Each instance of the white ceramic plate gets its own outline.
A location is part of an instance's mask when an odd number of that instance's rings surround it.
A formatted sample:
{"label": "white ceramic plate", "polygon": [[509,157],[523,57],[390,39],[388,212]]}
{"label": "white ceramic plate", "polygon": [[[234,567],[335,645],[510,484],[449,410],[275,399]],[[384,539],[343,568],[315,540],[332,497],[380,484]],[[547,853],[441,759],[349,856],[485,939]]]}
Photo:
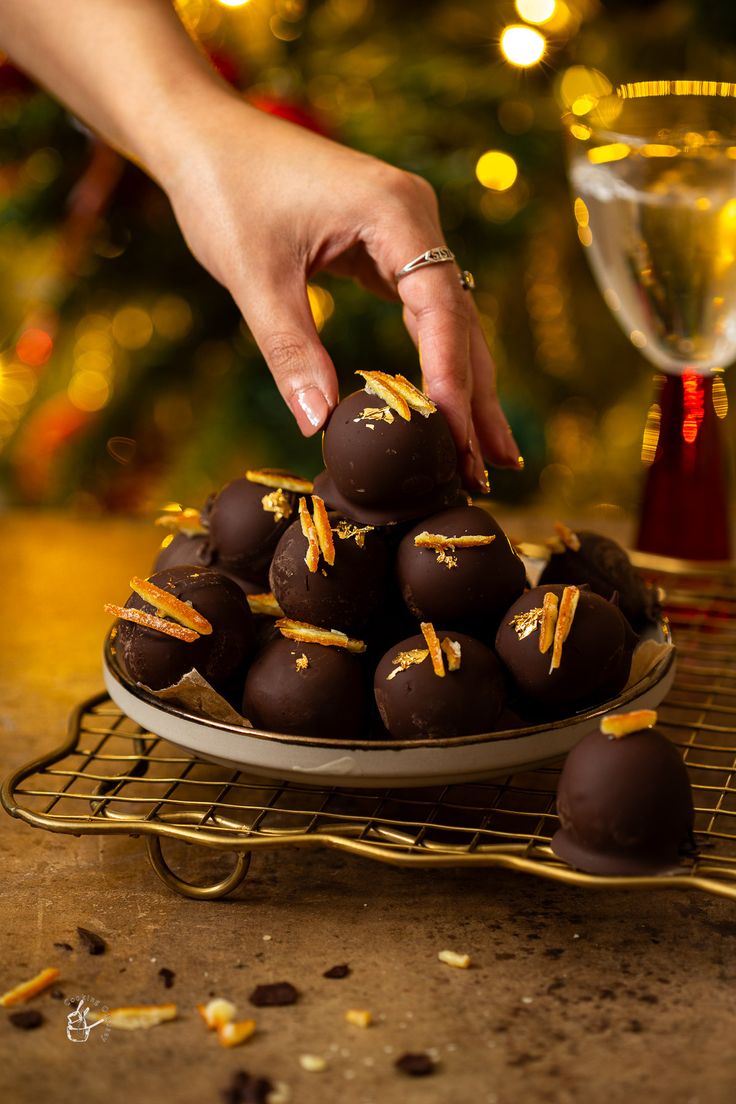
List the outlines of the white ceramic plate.
{"label": "white ceramic plate", "polygon": [[[490,734],[434,740],[392,741],[342,741],[292,736],[205,720],[174,704],[161,700],[132,683],[118,665],[108,637],[103,661],[105,685],[111,698],[136,724],[203,759],[271,778],[350,787],[414,787],[474,781],[539,765],[568,752],[603,713],[623,709],[655,708],[669,692],[675,674],[675,651],[670,648],[647,675],[617,698],[565,720]],[[668,625],[664,621],[647,636],[663,642],[670,642]]]}

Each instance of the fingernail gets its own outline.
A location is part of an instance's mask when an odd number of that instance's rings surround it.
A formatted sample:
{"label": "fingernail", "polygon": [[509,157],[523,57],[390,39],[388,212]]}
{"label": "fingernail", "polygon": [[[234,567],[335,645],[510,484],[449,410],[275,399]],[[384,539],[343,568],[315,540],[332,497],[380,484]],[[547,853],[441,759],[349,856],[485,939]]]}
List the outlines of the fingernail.
{"label": "fingernail", "polygon": [[524,470],[525,466],[525,460],[522,455],[518,455],[516,459],[516,465],[519,470]]}
{"label": "fingernail", "polygon": [[466,449],[471,457],[475,458],[476,454],[472,439],[472,438],[468,436],[466,444]]}
{"label": "fingernail", "polygon": [[330,411],[329,405],[323,393],[317,387],[309,387],[295,393],[296,400],[311,426],[317,429],[323,425]]}
{"label": "fingernail", "polygon": [[483,476],[479,480],[479,485],[481,492],[485,494],[489,494],[491,489],[487,470],[483,468]]}

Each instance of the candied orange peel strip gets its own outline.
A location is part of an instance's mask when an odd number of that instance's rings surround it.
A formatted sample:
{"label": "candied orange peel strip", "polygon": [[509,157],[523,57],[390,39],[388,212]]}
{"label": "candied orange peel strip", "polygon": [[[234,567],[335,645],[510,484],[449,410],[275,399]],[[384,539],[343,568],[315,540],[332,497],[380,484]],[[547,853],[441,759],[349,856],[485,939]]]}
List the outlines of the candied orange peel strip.
{"label": "candied orange peel strip", "polygon": [[312,495],[312,503],[313,521],[317,534],[321,553],[326,563],[331,566],[335,564],[335,548],[333,536],[324,500],[316,495]]}
{"label": "candied orange peel strip", "polygon": [[602,718],[600,724],[600,731],[605,735],[618,739],[639,731],[652,728],[657,722],[657,710],[644,709],[626,713],[609,715]]}
{"label": "candied orange peel strip", "polygon": [[318,533],[312,517],[309,512],[305,496],[299,498],[299,516],[303,535],[307,538],[308,546],[305,558],[305,562],[310,572],[315,573],[319,567],[320,546]]}
{"label": "candied orange peel strip", "polygon": [[171,507],[165,507],[165,512],[155,519],[154,524],[169,529],[172,533],[179,532],[189,536],[193,536],[206,534],[208,530],[202,523],[200,510],[193,508],[180,506],[177,504]]}
{"label": "candied orange peel strip", "polygon": [[420,628],[428,647],[430,657],[435,675],[439,677],[445,677],[445,671],[441,646],[433,625],[429,622],[421,622]]}
{"label": "candied orange peel strip", "polygon": [[50,967],[42,970],[32,978],[25,982],[21,983],[0,996],[0,1007],[10,1007],[26,1001],[40,993],[54,983],[61,973],[57,967]]}
{"label": "candied orange peel strip", "polygon": [[267,592],[268,593],[251,594],[247,595],[248,604],[253,614],[260,614],[270,616],[279,617],[283,617],[283,611],[279,605],[273,593]]}
{"label": "candied orange peel strip", "polygon": [[441,648],[447,658],[447,663],[448,671],[452,672],[460,669],[462,652],[460,641],[452,640],[448,637],[444,637],[441,643]]}
{"label": "candied orange peel strip", "polygon": [[107,602],[103,607],[105,612],[119,619],[126,620],[163,633],[187,643],[191,643],[199,639],[200,634],[173,621],[168,620],[142,610],[127,607],[123,607]]}
{"label": "candied orange peel strip", "polygon": [[276,626],[285,638],[306,643],[314,643],[326,646],[337,646],[357,654],[366,651],[366,645],[363,641],[351,638],[337,630],[330,630],[287,618],[282,618],[276,621]]}
{"label": "candied orange peel strip", "polygon": [[220,1044],[224,1047],[233,1047],[241,1044],[249,1039],[254,1033],[256,1029],[256,1021],[251,1019],[240,1021],[231,1021],[223,1024],[217,1028],[217,1034]]}
{"label": "candied orange peel strip", "polygon": [[293,475],[289,473],[281,472],[275,469],[259,469],[257,470],[246,470],[245,477],[248,481],[264,486],[287,491],[291,491],[298,494],[311,494],[313,487],[312,482]]}
{"label": "candied orange peel strip", "polygon": [[489,535],[475,535],[447,536],[440,534],[433,534],[425,531],[414,537],[414,543],[416,547],[439,548],[464,548],[490,545],[496,538],[495,534]]}
{"label": "candied orange peel strip", "polygon": [[201,635],[210,635],[213,630],[210,622],[190,605],[182,601],[165,589],[161,588],[147,580],[134,576],[130,581],[131,589],[142,598],[156,609],[158,615],[167,614],[172,617],[181,625],[196,632]]}
{"label": "candied orange peel strip", "polygon": [[552,649],[552,658],[550,666],[550,673],[560,666],[563,645],[569,634],[574,618],[580,594],[579,588],[575,586],[565,586],[559,606]]}
{"label": "candied orange peel strip", "polygon": [[553,592],[547,592],[544,596],[540,623],[539,646],[540,653],[545,654],[553,644],[558,616],[559,597]]}
{"label": "candied orange peel strip", "polygon": [[562,522],[556,521],[553,526],[559,538],[564,546],[572,551],[578,552],[581,546],[578,535],[572,529]]}
{"label": "candied orange peel strip", "polygon": [[236,1013],[236,1006],[229,1000],[222,998],[211,998],[207,1004],[201,1003],[196,1004],[197,1010],[210,1030],[218,1029],[225,1024],[234,1020]]}
{"label": "candied orange peel strip", "polygon": [[436,412],[437,408],[435,403],[403,375],[397,373],[394,377],[390,377],[394,388],[411,408],[425,417]]}
{"label": "candied orange peel strip", "polygon": [[367,393],[375,395],[383,401],[403,419],[409,421],[411,417],[411,410],[407,401],[395,387],[393,377],[381,372],[376,372],[359,370],[355,373],[362,376],[365,382],[364,389]]}
{"label": "candied orange peel strip", "polygon": [[149,1005],[114,1008],[105,1013],[104,1018],[108,1025],[114,1028],[129,1030],[146,1029],[164,1022],[176,1019],[178,1014],[178,1006],[172,1003],[161,1005]]}

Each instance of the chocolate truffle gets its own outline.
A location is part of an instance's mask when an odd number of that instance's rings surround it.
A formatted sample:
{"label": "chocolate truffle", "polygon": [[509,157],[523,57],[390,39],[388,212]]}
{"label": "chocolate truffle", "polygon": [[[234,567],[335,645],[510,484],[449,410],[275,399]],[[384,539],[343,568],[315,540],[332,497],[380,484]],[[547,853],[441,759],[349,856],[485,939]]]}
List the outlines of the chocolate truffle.
{"label": "chocolate truffle", "polygon": [[442,624],[452,624],[474,636],[493,638],[502,615],[523,592],[526,582],[525,568],[498,523],[483,509],[473,506],[463,506],[438,513],[421,521],[402,540],[398,550],[397,573],[402,595],[408,609],[417,619]]}
{"label": "chocolate truffle", "polygon": [[441,646],[442,677],[437,672],[424,635],[411,636],[389,649],[378,664],[374,679],[375,700],[384,725],[393,739],[441,738],[477,734],[493,731],[505,700],[504,681],[500,666],[492,651],[480,641],[453,630],[437,630],[436,636]]}
{"label": "chocolate truffle", "polygon": [[588,733],[569,755],[560,776],[557,793],[557,808],[561,826],[550,843],[554,853],[578,869],[600,875],[641,875],[664,874],[677,868],[684,854],[693,851],[693,801],[688,775],[679,752],[661,732],[640,725],[656,722],[656,712],[644,711],[638,714],[616,715],[604,718],[601,728],[629,728],[629,732],[618,736],[598,730]]}
{"label": "chocolate truffle", "polygon": [[170,534],[163,540],[153,567],[154,572],[181,565],[200,566],[211,566],[215,557],[207,534],[201,534],[189,535],[182,532]]}
{"label": "chocolate truffle", "polygon": [[254,726],[281,733],[346,740],[362,738],[365,734],[367,696],[361,658],[345,649],[278,637],[266,645],[250,667],[245,683],[242,712]]}
{"label": "chocolate truffle", "polygon": [[247,472],[246,477],[233,480],[223,488],[215,498],[209,510],[208,520],[211,544],[215,552],[217,565],[232,574],[265,588],[271,558],[280,538],[296,515],[297,495],[289,486],[301,486],[302,494],[312,488],[310,484],[286,473],[264,471]]}
{"label": "chocolate truffle", "polygon": [[559,540],[555,541],[550,558],[539,579],[540,586],[549,583],[586,584],[596,593],[609,600],[617,591],[619,606],[633,627],[637,629],[656,618],[658,611],[657,592],[646,584],[632,564],[625,550],[613,540],[596,532],[585,530],[573,532],[563,525],[557,525]]}
{"label": "chocolate truffle", "polygon": [[270,572],[270,587],[286,616],[298,620],[348,633],[362,633],[371,621],[381,615],[385,605],[389,572],[389,548],[381,533],[370,527],[358,526],[330,511],[327,515],[334,548],[334,562],[330,564],[322,553],[309,567],[306,560],[310,545],[300,520],[293,522],[283,535],[274,554]]}
{"label": "chocolate truffle", "polygon": [[[315,481],[315,490],[331,506],[350,518],[365,524],[379,525],[414,519],[434,512],[456,501],[459,486],[456,449],[445,416],[431,403],[425,413],[409,407],[409,419],[403,417],[379,396],[361,390],[347,397],[335,409],[324,431],[323,452],[326,469]],[[425,404],[430,401],[413,389]]]}
{"label": "chocolate truffle", "polygon": [[[496,638],[496,652],[509,672],[522,699],[530,700],[550,712],[570,711],[605,701],[619,693],[626,684],[637,639],[618,607],[589,590],[555,584],[528,590],[515,602],[503,617]],[[553,614],[549,635],[545,632],[543,608],[547,593],[557,597],[558,609]],[[569,606],[576,590],[579,596],[568,628]],[[546,646],[542,652],[539,644],[546,639]]]}
{"label": "chocolate truffle", "polygon": [[[203,633],[190,642],[177,638],[157,629],[121,619],[117,627],[116,648],[131,679],[153,689],[161,689],[174,684],[186,673],[195,668],[216,690],[223,690],[244,667],[253,650],[255,637],[253,618],[244,594],[235,583],[218,572],[204,567],[177,566],[155,573],[148,581],[191,607],[211,625],[212,633]],[[133,592],[126,604],[126,609],[139,610],[155,615],[160,608]],[[177,620],[161,612],[165,620]]]}

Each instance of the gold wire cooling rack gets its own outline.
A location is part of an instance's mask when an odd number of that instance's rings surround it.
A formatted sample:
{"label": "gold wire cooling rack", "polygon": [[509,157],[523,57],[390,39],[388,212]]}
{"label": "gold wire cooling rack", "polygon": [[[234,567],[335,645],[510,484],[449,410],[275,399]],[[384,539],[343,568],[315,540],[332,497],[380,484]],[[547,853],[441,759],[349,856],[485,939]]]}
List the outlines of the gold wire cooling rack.
{"label": "gold wire cooling rack", "polygon": [[[152,865],[166,885],[191,898],[215,899],[234,891],[245,878],[253,850],[283,847],[331,847],[397,865],[431,867],[488,866],[503,867],[565,883],[589,887],[698,889],[736,900],[736,568],[684,571],[675,561],[659,561],[649,578],[666,589],[666,606],[678,652],[678,668],[674,686],[660,709],[660,726],[681,750],[695,791],[697,854],[681,874],[655,877],[606,877],[581,874],[555,858],[548,844],[557,827],[554,799],[559,763],[482,783],[436,786],[429,789],[356,791],[342,786],[316,787],[294,782],[274,782],[196,760],[130,721],[104,693],[81,704],[71,717],[66,741],[57,750],[18,769],[4,784],[1,795],[6,811],[36,827],[73,834],[110,833],[144,836]],[[236,854],[232,872],[208,885],[191,884],[173,870],[163,855],[162,842],[166,837]]]}

